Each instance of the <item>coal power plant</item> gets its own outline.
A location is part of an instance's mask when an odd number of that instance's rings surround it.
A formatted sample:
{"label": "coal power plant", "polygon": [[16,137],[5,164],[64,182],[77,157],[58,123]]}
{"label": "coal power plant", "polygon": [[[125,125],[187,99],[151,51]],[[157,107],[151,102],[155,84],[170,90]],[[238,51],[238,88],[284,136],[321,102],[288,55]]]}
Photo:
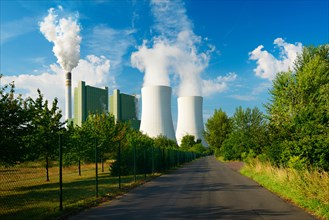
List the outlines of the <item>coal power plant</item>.
{"label": "coal power plant", "polygon": [[160,135],[166,136],[168,138],[177,141],[179,146],[182,138],[186,135],[193,135],[196,140],[201,140],[203,145],[207,146],[203,136],[204,127],[203,122],[203,115],[202,111],[203,105],[203,98],[200,96],[194,96],[178,97],[178,117],[176,135],[174,131],[171,110],[171,88],[167,86],[148,86],[142,88],[142,109],[140,131],[141,131],[151,137],[156,137]]}
{"label": "coal power plant", "polygon": [[176,133],[176,138],[179,146],[181,143],[182,138],[186,135],[193,135],[195,138],[195,140],[201,140],[203,145],[206,146],[203,136],[204,127],[203,122],[203,116],[202,112],[203,98],[200,96],[187,96],[183,97],[179,97],[177,101],[178,103],[178,117]]}
{"label": "coal power plant", "polygon": [[140,131],[146,134],[151,137],[156,137],[160,135],[166,136],[168,138],[176,141],[171,111],[171,88],[167,86],[147,86],[142,88],[142,109],[141,120]]}

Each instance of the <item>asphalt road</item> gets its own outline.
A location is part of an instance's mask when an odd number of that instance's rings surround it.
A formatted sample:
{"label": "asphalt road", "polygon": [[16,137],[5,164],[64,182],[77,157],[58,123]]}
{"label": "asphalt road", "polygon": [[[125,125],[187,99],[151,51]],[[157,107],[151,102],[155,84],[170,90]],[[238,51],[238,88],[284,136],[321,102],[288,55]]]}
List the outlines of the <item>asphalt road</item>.
{"label": "asphalt road", "polygon": [[296,220],[311,219],[316,219],[299,208],[298,208],[284,201],[275,195],[263,188],[253,181],[232,170],[212,157],[206,157],[194,161],[171,173],[157,178],[133,190],[120,198],[82,212],[71,218],[79,220],[86,219],[118,219],[122,220],[127,219],[197,219],[282,219],[287,220],[292,219]]}

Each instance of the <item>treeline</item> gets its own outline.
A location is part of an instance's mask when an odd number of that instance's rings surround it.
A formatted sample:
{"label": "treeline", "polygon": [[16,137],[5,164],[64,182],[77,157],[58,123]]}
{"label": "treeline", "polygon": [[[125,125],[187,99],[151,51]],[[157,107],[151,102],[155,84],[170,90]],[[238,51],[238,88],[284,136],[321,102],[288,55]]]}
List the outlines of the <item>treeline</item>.
{"label": "treeline", "polygon": [[[44,98],[39,89],[37,99],[28,98],[24,100],[20,95],[16,95],[14,83],[7,85],[1,86],[0,93],[0,165],[7,166],[33,161],[43,161],[47,172],[47,180],[49,180],[48,169],[54,161],[58,161],[59,149],[59,134],[63,144],[63,159],[64,165],[76,165],[81,176],[81,164],[86,163],[95,162],[95,156],[103,165],[106,160],[111,160],[111,174],[116,175],[120,170],[120,174],[128,174],[145,172],[162,171],[179,164],[183,162],[189,161],[205,153],[206,148],[199,144],[194,148],[187,147],[183,149],[179,148],[176,142],[161,136],[155,138],[151,138],[144,134],[131,128],[129,124],[121,122],[116,122],[114,116],[110,114],[90,114],[85,122],[80,126],[75,126],[71,125],[64,127],[65,123],[61,121],[62,114],[57,105],[58,102],[56,98],[51,105]],[[120,156],[120,166],[118,159]]]}
{"label": "treeline", "polygon": [[207,121],[206,125],[205,138],[212,149],[219,155],[223,156],[226,160],[241,160],[252,157],[257,157],[262,160],[266,160],[277,166],[291,167],[296,169],[317,168],[329,170],[329,45],[324,45],[317,47],[305,47],[297,59],[292,70],[285,72],[278,73],[273,81],[272,87],[269,91],[271,97],[268,103],[265,104],[266,114],[262,113],[258,108],[248,109],[237,108],[233,116],[230,117],[220,109],[215,111],[213,116]]}

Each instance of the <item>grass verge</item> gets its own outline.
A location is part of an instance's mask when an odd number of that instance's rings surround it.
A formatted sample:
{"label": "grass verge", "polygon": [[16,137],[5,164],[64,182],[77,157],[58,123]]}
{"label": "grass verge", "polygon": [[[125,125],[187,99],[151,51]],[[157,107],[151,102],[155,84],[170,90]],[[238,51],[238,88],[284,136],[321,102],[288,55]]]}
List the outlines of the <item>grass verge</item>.
{"label": "grass verge", "polygon": [[249,177],[256,181],[261,185],[285,199],[292,202],[320,218],[329,220],[329,174],[326,172],[304,170],[300,171],[288,168],[279,168],[271,166],[269,163],[263,163],[257,160],[254,160],[245,165],[240,172],[244,175]]}
{"label": "grass verge", "polygon": [[45,181],[45,169],[37,165],[34,166],[18,166],[10,168],[0,168],[0,219],[49,219],[64,216],[82,208],[93,206],[103,201],[109,200],[130,190],[130,189],[147,181],[158,175],[147,175],[145,179],[143,175],[137,175],[137,182],[134,181],[134,176],[121,176],[121,190],[118,186],[118,177],[114,177],[110,176],[109,168],[102,170],[99,163],[98,178],[98,198],[96,198],[95,181],[95,171],[94,164],[86,164],[82,166],[81,176],[79,176],[75,166],[63,168],[63,211],[59,211],[59,193],[58,170],[57,166],[49,169],[50,178],[49,182]]}

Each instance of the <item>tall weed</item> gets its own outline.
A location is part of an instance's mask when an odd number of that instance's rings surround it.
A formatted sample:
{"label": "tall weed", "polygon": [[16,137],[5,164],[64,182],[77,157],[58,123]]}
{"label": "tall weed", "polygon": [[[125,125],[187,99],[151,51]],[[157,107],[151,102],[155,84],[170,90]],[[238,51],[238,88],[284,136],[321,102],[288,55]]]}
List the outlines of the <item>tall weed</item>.
{"label": "tall weed", "polygon": [[254,159],[244,166],[240,173],[250,177],[265,187],[286,199],[291,201],[315,214],[319,217],[326,219],[329,219],[329,173],[324,171],[315,170],[296,170],[292,168],[284,168],[272,166],[269,162],[261,162],[256,159]]}

